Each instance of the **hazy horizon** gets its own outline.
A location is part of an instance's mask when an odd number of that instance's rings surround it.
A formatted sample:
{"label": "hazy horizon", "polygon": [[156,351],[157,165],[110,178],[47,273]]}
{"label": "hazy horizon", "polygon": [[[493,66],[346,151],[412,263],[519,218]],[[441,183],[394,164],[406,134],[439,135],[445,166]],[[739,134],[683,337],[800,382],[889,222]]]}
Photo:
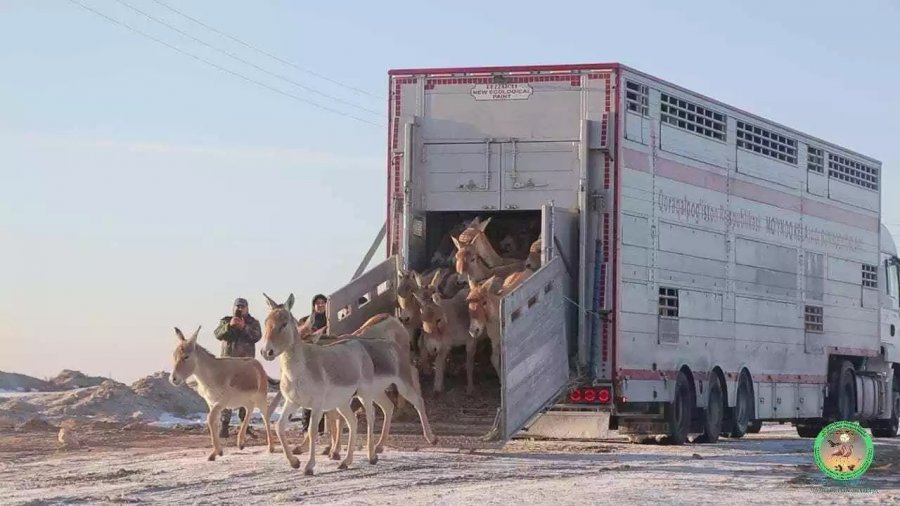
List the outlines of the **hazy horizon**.
{"label": "hazy horizon", "polygon": [[[50,378],[67,368],[127,382],[170,367],[175,325],[188,334],[201,325],[200,343],[218,355],[219,343],[211,336],[219,318],[230,313],[234,297],[247,297],[254,317],[265,319],[264,291],[279,302],[296,295],[295,316],[307,314],[314,293],[328,294],[348,281],[384,221],[386,185],[386,82],[389,68],[605,62],[617,61],[759,115],[883,161],[884,223],[900,232],[900,201],[889,196],[900,180],[894,168],[900,166],[899,47],[900,5],[884,0],[855,5],[835,1],[792,3],[767,1],[742,4],[705,1],[685,5],[662,2],[549,4],[533,1],[505,4],[476,2],[334,5],[221,1],[90,0],[50,1],[0,0],[0,68],[0,238],[0,370]],[[104,19],[79,4],[269,87],[263,87],[217,69]],[[128,4],[182,31],[294,82],[290,83],[228,57],[128,8]],[[297,66],[279,62],[176,14],[164,4]],[[263,362],[271,376],[278,376],[278,363]]]}

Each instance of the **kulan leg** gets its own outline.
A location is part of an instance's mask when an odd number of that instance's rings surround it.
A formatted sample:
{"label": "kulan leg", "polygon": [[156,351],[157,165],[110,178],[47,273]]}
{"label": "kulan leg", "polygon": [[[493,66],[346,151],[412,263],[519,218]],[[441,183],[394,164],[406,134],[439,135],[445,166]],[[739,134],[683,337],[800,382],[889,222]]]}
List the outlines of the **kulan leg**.
{"label": "kulan leg", "polygon": [[304,470],[305,475],[314,475],[315,459],[316,458],[315,451],[315,445],[317,437],[312,434],[312,430],[318,426],[319,422],[323,415],[322,410],[318,408],[312,408],[311,410],[308,434],[309,432],[309,457]]}
{"label": "kulan leg", "polygon": [[242,450],[244,449],[246,443],[247,431],[249,424],[250,418],[249,413],[246,407],[243,407],[239,409],[242,409],[245,415],[240,426],[236,442],[239,449]]}
{"label": "kulan leg", "polygon": [[281,415],[276,426],[276,433],[281,443],[284,454],[293,468],[297,470],[300,466],[300,461],[291,452],[288,446],[286,438],[286,425],[289,417],[299,406],[285,398],[285,405]]}
{"label": "kulan leg", "polygon": [[348,440],[348,449],[346,457],[339,466],[339,469],[348,469],[352,462],[357,441],[356,436],[358,421],[357,417],[351,406],[351,402],[348,400],[345,406],[337,409],[338,413],[341,415],[348,426],[349,431]]}
{"label": "kulan leg", "polygon": [[437,439],[434,435],[430,426],[426,413],[424,400],[421,396],[418,381],[415,379],[419,372],[411,366],[407,374],[402,374],[402,381],[397,383],[398,392],[410,402],[415,408],[418,413],[422,427],[424,436],[429,443],[433,445],[437,443]]}
{"label": "kulan leg", "polygon": [[336,412],[332,410],[325,412],[324,419],[324,428],[328,435],[328,443],[323,450],[322,455],[324,456],[328,456],[331,454],[333,446],[333,419],[338,416]]}
{"label": "kulan leg", "polygon": [[[366,397],[362,402],[366,417],[367,427],[367,454],[370,465],[375,465],[378,460],[375,449],[373,434],[374,420],[374,410],[372,400],[370,397]],[[385,396],[384,392],[380,392]]]}
{"label": "kulan leg", "polygon": [[[380,436],[375,447],[375,453],[383,453],[383,446],[389,433],[392,417],[394,410],[394,404],[384,391],[376,393],[373,399],[375,403],[381,408],[384,418]],[[405,399],[402,395],[399,394],[399,387],[398,389],[398,399]]]}
{"label": "kulan leg", "polygon": [[445,344],[437,354],[434,367],[435,371],[435,374],[433,390],[435,393],[439,393],[443,392],[443,383],[446,364],[450,349]]}
{"label": "kulan leg", "polygon": [[476,349],[476,341],[473,337],[466,341],[466,359],[467,391],[468,396],[474,394],[474,365]]}
{"label": "kulan leg", "polygon": [[210,461],[214,461],[217,455],[221,455],[222,453],[219,437],[219,418],[221,415],[221,407],[217,405],[211,408],[207,418],[212,441],[213,449],[212,453],[209,454],[208,459]]}
{"label": "kulan leg", "polygon": [[330,431],[332,435],[332,446],[330,456],[330,460],[340,460],[341,456],[341,448],[340,443],[342,432],[342,418],[338,412],[335,409],[332,413],[332,424],[330,428]]}
{"label": "kulan leg", "polygon": [[267,415],[267,402],[266,396],[262,396],[262,398],[257,401],[257,407],[260,411],[264,420],[264,424],[266,432],[267,444],[269,453],[274,453],[274,446],[271,432],[270,427],[270,422]]}

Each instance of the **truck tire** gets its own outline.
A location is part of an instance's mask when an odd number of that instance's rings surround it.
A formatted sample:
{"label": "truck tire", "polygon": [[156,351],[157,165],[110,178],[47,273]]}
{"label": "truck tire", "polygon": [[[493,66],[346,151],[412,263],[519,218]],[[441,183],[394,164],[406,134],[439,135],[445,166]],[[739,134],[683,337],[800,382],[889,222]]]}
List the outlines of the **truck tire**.
{"label": "truck tire", "polygon": [[748,373],[745,371],[741,373],[737,390],[735,405],[732,410],[731,419],[731,424],[729,436],[732,438],[742,438],[747,432],[750,427],[754,412],[755,403],[753,395],[752,383]]}
{"label": "truck tire", "polygon": [[900,391],[893,391],[892,404],[892,414],[890,419],[876,427],[874,425],[871,429],[874,437],[883,438],[892,438],[898,436],[898,429],[900,429]]}
{"label": "truck tire", "polygon": [[837,420],[844,421],[850,421],[855,417],[856,395],[855,369],[851,361],[843,360],[835,377],[836,382],[835,387],[836,401],[834,405],[836,409],[836,414]]}
{"label": "truck tire", "polygon": [[753,419],[748,426],[747,431],[748,434],[756,434],[760,432],[762,425],[762,421]]}
{"label": "truck tire", "polygon": [[692,387],[691,382],[684,371],[679,371],[676,380],[674,397],[672,403],[666,408],[666,419],[669,426],[669,431],[667,442],[676,445],[681,445],[687,442],[692,423],[693,413],[695,405],[694,391]]}
{"label": "truck tire", "polygon": [[704,413],[704,421],[703,425],[704,431],[697,439],[697,443],[708,443],[713,444],[717,442],[722,431],[724,420],[725,406],[724,389],[718,375],[713,372],[710,376],[706,407]]}

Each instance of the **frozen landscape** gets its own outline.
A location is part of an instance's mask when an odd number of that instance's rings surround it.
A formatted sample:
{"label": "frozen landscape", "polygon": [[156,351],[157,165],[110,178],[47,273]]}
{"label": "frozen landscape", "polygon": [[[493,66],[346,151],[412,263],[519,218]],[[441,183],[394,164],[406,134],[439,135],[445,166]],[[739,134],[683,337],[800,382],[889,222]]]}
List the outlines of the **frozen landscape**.
{"label": "frozen landscape", "polygon": [[[738,440],[723,439],[716,445],[667,446],[652,444],[630,444],[612,432],[609,440],[586,443],[516,440],[499,449],[461,449],[448,437],[433,448],[425,443],[412,418],[398,419],[377,466],[369,465],[359,450],[350,470],[338,471],[337,462],[318,456],[315,476],[308,477],[290,467],[282,453],[267,454],[260,417],[254,417],[257,436],[244,451],[236,449],[234,431],[226,443],[224,456],[211,463],[206,461],[210,438],[202,421],[205,404],[190,388],[173,388],[161,372],[127,386],[102,378],[88,378],[70,371],[68,381],[42,384],[2,376],[0,399],[0,487],[3,504],[111,504],[134,503],[171,504],[275,504],[299,502],[306,504],[503,504],[520,501],[562,504],[754,504],[895,504],[900,502],[900,441],[877,439],[875,461],[863,479],[845,485],[826,478],[816,469],[811,455],[812,440],[798,438],[790,425],[765,425],[761,433]],[[434,420],[436,434],[455,429],[450,420]],[[65,426],[74,443],[59,443],[58,432]],[[301,442],[296,423],[291,423],[290,445]]]}

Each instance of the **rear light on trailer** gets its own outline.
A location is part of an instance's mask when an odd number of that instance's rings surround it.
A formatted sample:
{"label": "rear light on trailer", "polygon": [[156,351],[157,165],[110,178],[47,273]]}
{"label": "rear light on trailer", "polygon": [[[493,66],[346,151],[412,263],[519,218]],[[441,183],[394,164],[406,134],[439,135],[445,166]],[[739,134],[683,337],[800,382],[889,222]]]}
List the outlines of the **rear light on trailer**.
{"label": "rear light on trailer", "polygon": [[573,389],[569,393],[569,401],[578,404],[607,404],[612,400],[611,392],[609,387],[582,387]]}

